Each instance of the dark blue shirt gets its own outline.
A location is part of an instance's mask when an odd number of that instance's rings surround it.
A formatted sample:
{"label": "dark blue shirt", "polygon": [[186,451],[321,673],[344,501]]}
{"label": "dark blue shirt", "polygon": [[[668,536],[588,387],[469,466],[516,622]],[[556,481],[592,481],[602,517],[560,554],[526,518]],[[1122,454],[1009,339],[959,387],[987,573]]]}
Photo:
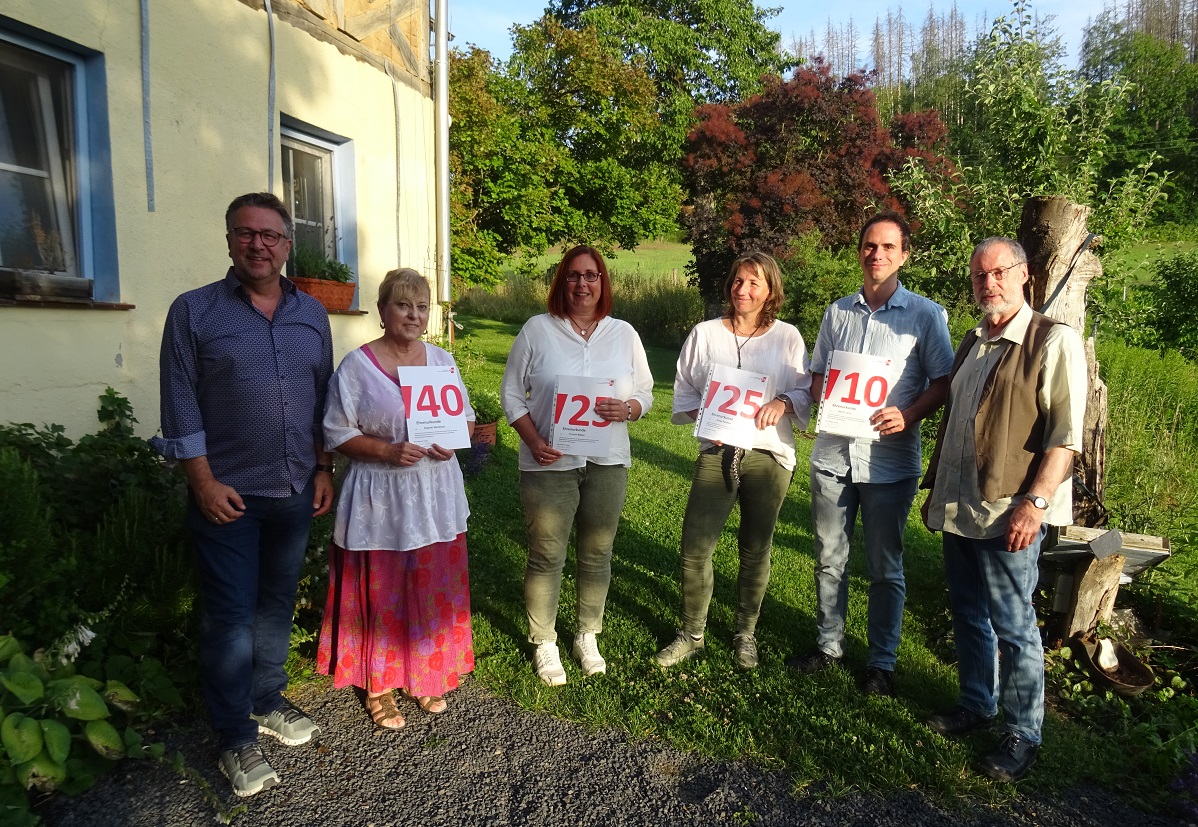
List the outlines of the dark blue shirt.
{"label": "dark blue shirt", "polygon": [[290,281],[282,279],[283,293],[271,320],[256,308],[231,268],[222,280],[182,294],[172,303],[165,325],[160,358],[161,436],[150,443],[168,459],[187,459],[206,456],[214,477],[243,495],[282,497],[301,492],[314,471],[326,393],[332,370],[331,336],[327,312],[314,298],[299,292]]}

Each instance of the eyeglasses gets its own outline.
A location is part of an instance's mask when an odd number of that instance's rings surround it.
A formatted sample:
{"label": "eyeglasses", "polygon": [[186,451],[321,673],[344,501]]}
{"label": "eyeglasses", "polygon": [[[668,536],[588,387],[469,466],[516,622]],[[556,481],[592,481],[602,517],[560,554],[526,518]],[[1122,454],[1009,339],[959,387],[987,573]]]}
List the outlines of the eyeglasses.
{"label": "eyeglasses", "polygon": [[575,272],[570,272],[565,275],[565,281],[572,283],[577,283],[581,280],[591,284],[600,278],[600,273],[593,271],[586,271],[581,273]]}
{"label": "eyeglasses", "polygon": [[229,232],[241,243],[246,244],[251,243],[255,236],[259,237],[264,245],[268,247],[275,247],[281,240],[289,237],[271,230],[255,230],[244,227],[234,227]]}
{"label": "eyeglasses", "polygon": [[1012,269],[1020,265],[1023,262],[1018,262],[1004,267],[992,269],[988,271],[974,272],[970,272],[970,277],[975,284],[983,284],[989,276],[998,282],[1002,282],[1007,272]]}

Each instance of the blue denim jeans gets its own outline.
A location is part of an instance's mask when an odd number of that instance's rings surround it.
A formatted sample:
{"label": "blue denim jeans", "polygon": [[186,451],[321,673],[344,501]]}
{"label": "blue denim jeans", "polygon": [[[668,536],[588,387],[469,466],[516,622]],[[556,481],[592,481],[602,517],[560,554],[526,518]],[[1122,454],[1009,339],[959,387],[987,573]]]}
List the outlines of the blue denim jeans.
{"label": "blue denim jeans", "polygon": [[960,687],[959,703],[964,708],[987,717],[995,715],[1001,698],[1005,729],[1039,745],[1044,711],[1044,656],[1033,600],[1038,578],[1038,557],[1046,530],[1043,526],[1039,535],[1029,548],[1013,553],[1007,552],[1005,536],[981,540],[966,538],[947,532],[942,535],[945,565],[956,642]]}
{"label": "blue denim jeans", "polygon": [[905,580],[903,566],[904,532],[918,482],[916,477],[891,483],[860,483],[811,468],[811,509],[816,559],[815,578],[817,597],[817,647],[837,659],[843,656],[849,579],[845,574],[856,517],[860,511],[870,581],[867,630],[869,649],[867,667],[893,671],[896,665],[905,599]]}
{"label": "blue denim jeans", "polygon": [[251,714],[265,715],[282,705],[281,691],[287,687],[286,663],[293,620],[297,585],[305,554],[313,509],[314,487],[310,480],[304,491],[284,498],[244,496],[245,512],[234,522],[217,526],[205,519],[190,496],[186,520],[195,545],[203,595],[202,632],[200,651],[204,695],[212,726],[218,732],[221,750],[232,749],[258,740],[258,727]]}
{"label": "blue denim jeans", "polygon": [[745,451],[739,467],[739,481],[730,486],[721,449],[710,450],[697,456],[682,529],[681,547],[682,629],[693,636],[703,636],[714,587],[713,556],[717,543],[734,506],[739,502],[741,512],[738,533],[739,563],[734,634],[754,634],[770,575],[772,542],[778,516],[791,482],[792,472],[779,464],[767,451]]}
{"label": "blue denim jeans", "polygon": [[577,593],[577,633],[599,633],[602,629],[606,598],[610,584],[612,551],[627,488],[627,469],[621,465],[604,465],[588,462],[583,468],[563,471],[521,471],[520,492],[528,534],[529,549],[524,582],[524,591],[530,644],[556,640],[555,627],[571,529],[576,525]]}

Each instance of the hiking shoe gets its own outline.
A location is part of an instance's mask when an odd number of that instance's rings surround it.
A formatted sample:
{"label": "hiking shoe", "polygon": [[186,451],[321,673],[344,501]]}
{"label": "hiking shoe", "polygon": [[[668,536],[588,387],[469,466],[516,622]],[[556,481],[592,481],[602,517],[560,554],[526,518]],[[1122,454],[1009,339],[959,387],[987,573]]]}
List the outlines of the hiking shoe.
{"label": "hiking shoe", "polygon": [[934,731],[944,736],[956,736],[965,734],[973,730],[990,727],[996,721],[996,716],[982,716],[959,705],[947,712],[934,714],[926,719],[925,724]]}
{"label": "hiking shoe", "polygon": [[787,668],[794,671],[811,674],[822,670],[827,667],[839,664],[841,659],[830,655],[817,647],[808,652],[790,657],[785,663]]}
{"label": "hiking shoe", "polygon": [[279,784],[280,780],[277,774],[265,759],[259,744],[254,742],[235,749],[221,751],[219,764],[221,771],[230,781],[237,796],[248,797]]}
{"label": "hiking shoe", "polygon": [[683,631],[679,631],[676,638],[668,645],[655,655],[655,660],[659,666],[668,668],[702,653],[704,649],[704,637],[697,638]]}
{"label": "hiking shoe", "polygon": [[293,746],[305,743],[320,733],[320,728],[304,713],[284,699],[280,707],[264,716],[250,715],[259,724],[259,734],[270,735],[284,744]]}
{"label": "hiking shoe", "polygon": [[896,693],[895,675],[894,671],[871,666],[867,672],[861,691],[867,696],[882,696],[893,697]]}
{"label": "hiking shoe", "polygon": [[572,649],[574,658],[578,660],[585,675],[590,676],[596,674],[602,674],[606,672],[606,663],[597,646],[596,635],[592,633],[580,633],[575,638]]}
{"label": "hiking shoe", "polygon": [[1011,783],[1022,778],[1036,761],[1039,746],[1030,742],[1025,738],[1013,732],[1006,732],[997,747],[990,753],[978,761],[976,768],[979,772],[995,780]]}
{"label": "hiking shoe", "polygon": [[566,681],[566,675],[560,659],[560,655],[555,641],[542,641],[537,647],[534,654],[534,663],[538,677],[548,686],[564,685]]}
{"label": "hiking shoe", "polygon": [[733,644],[735,659],[738,666],[745,669],[752,669],[757,667],[759,662],[756,642],[754,635],[741,633],[733,636]]}

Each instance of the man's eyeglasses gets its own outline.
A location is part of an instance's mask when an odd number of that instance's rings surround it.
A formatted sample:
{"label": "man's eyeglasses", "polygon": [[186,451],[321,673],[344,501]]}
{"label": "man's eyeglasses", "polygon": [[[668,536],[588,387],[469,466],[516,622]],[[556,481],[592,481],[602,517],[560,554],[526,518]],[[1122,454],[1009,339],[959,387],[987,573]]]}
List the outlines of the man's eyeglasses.
{"label": "man's eyeglasses", "polygon": [[576,283],[581,280],[591,284],[600,278],[600,273],[593,271],[586,271],[581,273],[571,272],[565,274],[565,281],[572,283]]}
{"label": "man's eyeglasses", "polygon": [[988,271],[971,272],[970,277],[975,284],[983,284],[989,276],[998,282],[1002,282],[1007,272],[1016,267],[1023,262],[1018,262],[1004,267],[992,269]]}
{"label": "man's eyeglasses", "polygon": [[255,236],[259,237],[264,245],[268,247],[273,247],[277,245],[279,241],[289,237],[271,230],[255,230],[243,227],[234,227],[229,232],[241,243],[246,244],[251,243]]}

